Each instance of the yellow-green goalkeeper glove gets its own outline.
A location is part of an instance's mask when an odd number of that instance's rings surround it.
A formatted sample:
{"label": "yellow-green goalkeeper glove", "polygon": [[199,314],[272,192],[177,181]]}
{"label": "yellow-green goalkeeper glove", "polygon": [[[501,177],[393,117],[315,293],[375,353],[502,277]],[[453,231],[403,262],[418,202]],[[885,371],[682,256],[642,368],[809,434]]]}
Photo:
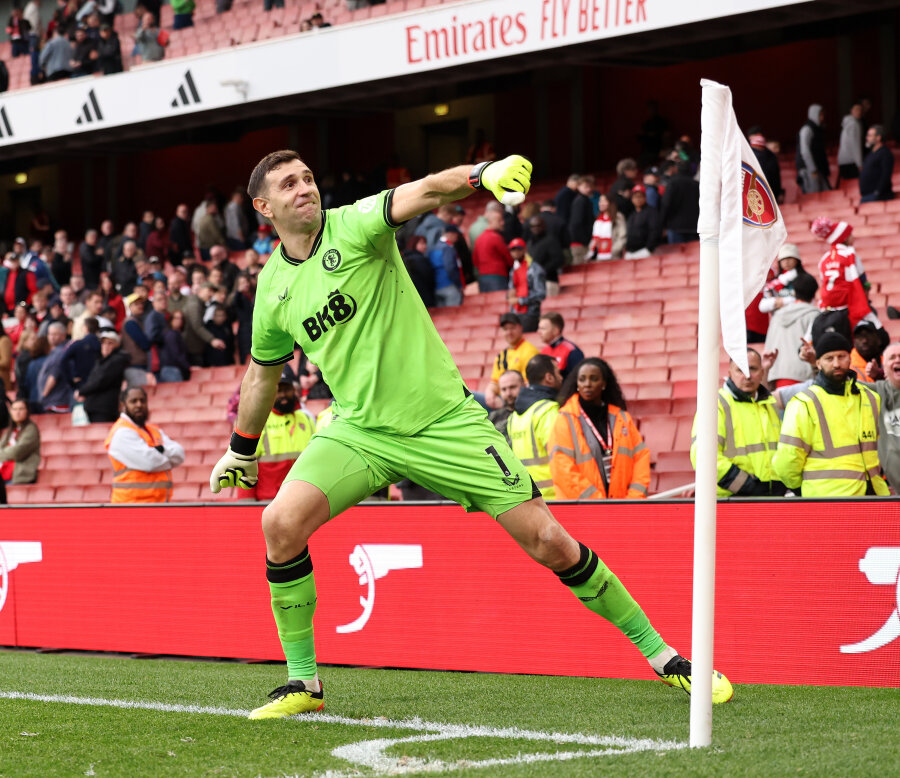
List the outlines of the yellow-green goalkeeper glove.
{"label": "yellow-green goalkeeper glove", "polygon": [[214,494],[218,494],[222,488],[237,487],[249,489],[256,485],[258,478],[258,466],[256,452],[258,437],[254,438],[234,432],[231,439],[231,444],[225,455],[220,459],[214,467],[210,478],[210,489]]}
{"label": "yellow-green goalkeeper glove", "polygon": [[474,189],[488,189],[503,205],[516,206],[521,204],[530,188],[532,168],[532,162],[519,155],[512,155],[498,161],[481,163],[472,168],[469,174],[469,184]]}

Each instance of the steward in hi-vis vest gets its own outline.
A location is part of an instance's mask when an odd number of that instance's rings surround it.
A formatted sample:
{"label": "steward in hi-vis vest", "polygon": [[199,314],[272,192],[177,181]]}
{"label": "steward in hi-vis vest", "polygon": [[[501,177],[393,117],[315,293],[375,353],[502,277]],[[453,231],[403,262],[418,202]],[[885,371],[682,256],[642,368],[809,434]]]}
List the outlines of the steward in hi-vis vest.
{"label": "steward in hi-vis vest", "polygon": [[[718,413],[717,497],[744,496],[783,496],[787,490],[775,474],[772,463],[777,448],[781,423],[775,408],[774,398],[761,383],[764,376],[761,357],[755,349],[748,349],[749,376],[745,376],[732,359],[729,366],[729,375],[724,387],[719,390]],[[696,467],[696,415],[691,443],[691,462]]]}
{"label": "steward in hi-vis vest", "polygon": [[613,371],[602,359],[588,358],[567,378],[559,396],[564,397],[569,392],[574,392],[560,409],[551,438],[551,472],[557,499],[639,499],[647,497],[650,483],[650,453],[632,418],[624,408],[625,401]]}
{"label": "steward in hi-vis vest", "polygon": [[141,387],[131,387],[124,392],[121,399],[123,407],[122,415],[113,425],[105,441],[105,445],[114,470],[111,503],[150,502],[168,502],[171,498],[173,485],[171,470],[184,462],[185,454],[182,446],[168,437],[160,428],[148,422],[147,395]]}
{"label": "steward in hi-vis vest", "polygon": [[850,342],[837,332],[825,332],[814,345],[819,372],[811,386],[795,395],[787,405],[774,464],[775,471],[788,488],[801,491],[803,497],[834,497],[890,494],[887,485],[881,475],[877,447],[880,398],[876,393],[858,382],[850,370]]}
{"label": "steward in hi-vis vest", "polygon": [[549,441],[559,409],[556,396],[562,381],[558,365],[554,359],[547,355],[537,355],[530,360],[525,368],[529,385],[521,389],[517,398],[514,411],[507,419],[507,432],[513,452],[522,461],[545,500],[556,499],[550,468]]}
{"label": "steward in hi-vis vest", "polygon": [[278,384],[275,401],[257,445],[256,455],[259,463],[259,479],[255,488],[255,498],[260,501],[274,498],[290,468],[308,444],[316,428],[313,418],[302,409],[294,384],[293,371],[286,364]]}

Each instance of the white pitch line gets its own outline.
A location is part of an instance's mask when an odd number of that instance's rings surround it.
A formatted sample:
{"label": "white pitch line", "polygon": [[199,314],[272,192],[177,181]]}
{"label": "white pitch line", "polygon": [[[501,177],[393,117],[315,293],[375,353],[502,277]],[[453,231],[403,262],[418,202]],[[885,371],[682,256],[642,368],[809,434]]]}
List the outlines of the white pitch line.
{"label": "white pitch line", "polygon": [[[395,720],[384,718],[360,719],[322,713],[311,713],[290,717],[297,721],[392,729],[404,729],[428,733],[404,738],[366,740],[337,747],[330,753],[359,767],[367,768],[377,775],[452,771],[464,768],[484,768],[506,765],[587,758],[645,751],[681,750],[686,744],[671,741],[526,730],[515,727],[496,728],[478,725],[452,724],[425,721],[418,718]],[[439,760],[397,759],[384,753],[387,748],[405,743],[471,738],[473,737],[538,741],[604,747],[593,750],[522,754],[513,757],[471,761],[444,762]],[[250,711],[220,707],[62,695],[47,695],[14,691],[0,691],[0,699],[18,700],[176,713],[203,714],[246,718]],[[360,774],[328,771],[319,778],[339,778]]]}

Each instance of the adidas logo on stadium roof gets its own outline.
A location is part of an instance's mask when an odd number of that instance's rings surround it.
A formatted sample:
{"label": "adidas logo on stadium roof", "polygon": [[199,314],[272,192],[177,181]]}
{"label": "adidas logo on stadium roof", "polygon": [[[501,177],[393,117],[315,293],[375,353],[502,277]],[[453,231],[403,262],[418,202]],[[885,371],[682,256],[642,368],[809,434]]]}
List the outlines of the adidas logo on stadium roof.
{"label": "adidas logo on stadium roof", "polygon": [[8,117],[5,106],[0,107],[0,139],[9,138],[13,137],[13,132]]}
{"label": "adidas logo on stadium roof", "polygon": [[171,105],[174,109],[182,106],[187,106],[202,103],[190,70],[187,70],[184,77],[184,82],[178,88],[176,97],[172,100]]}
{"label": "adidas logo on stadium roof", "polygon": [[82,114],[77,117],[76,124],[80,125],[97,121],[102,121],[104,117],[102,113],[94,91],[92,88],[88,94],[88,99],[82,107]]}

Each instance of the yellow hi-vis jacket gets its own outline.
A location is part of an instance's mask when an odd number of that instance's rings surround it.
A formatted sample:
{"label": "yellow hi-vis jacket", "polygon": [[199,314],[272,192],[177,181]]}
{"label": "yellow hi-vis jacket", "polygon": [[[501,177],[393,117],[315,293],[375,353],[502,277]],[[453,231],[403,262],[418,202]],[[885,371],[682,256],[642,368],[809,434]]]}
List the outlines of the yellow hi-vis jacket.
{"label": "yellow hi-vis jacket", "polygon": [[286,414],[271,411],[259,440],[256,452],[259,463],[291,461],[296,460],[308,444],[315,430],[315,426],[309,415],[298,409]]}
{"label": "yellow hi-vis jacket", "polygon": [[507,418],[507,433],[510,439],[513,452],[523,463],[546,501],[556,497],[550,470],[550,456],[548,442],[559,411],[559,404],[553,400],[541,399],[534,403],[523,413],[514,412]]}
{"label": "yellow hi-vis jacket", "polygon": [[[760,495],[755,479],[762,482],[780,480],[773,470],[772,461],[777,448],[781,423],[776,412],[774,398],[762,387],[755,400],[736,395],[729,382],[719,390],[718,409],[717,497],[728,497],[739,494]],[[696,468],[696,435],[697,417],[695,416],[692,432],[690,453],[692,465]]]}
{"label": "yellow hi-vis jacket", "polygon": [[867,494],[867,482],[871,481],[873,492],[878,495],[889,495],[889,489],[881,476],[877,448],[877,421],[880,411],[880,397],[853,379],[845,381],[842,394],[832,394],[817,382],[791,399],[786,408],[776,455],[773,464],[781,480],[791,489],[802,488],[803,497],[861,496]]}

